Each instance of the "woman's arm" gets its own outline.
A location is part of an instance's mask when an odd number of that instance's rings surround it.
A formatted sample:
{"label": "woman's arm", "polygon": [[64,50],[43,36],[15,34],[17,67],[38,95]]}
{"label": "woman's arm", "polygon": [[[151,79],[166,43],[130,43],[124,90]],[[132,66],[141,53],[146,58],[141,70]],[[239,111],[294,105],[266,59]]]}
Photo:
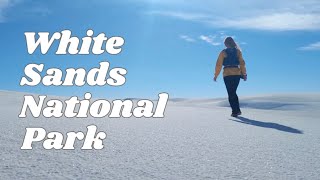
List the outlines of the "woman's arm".
{"label": "woman's arm", "polygon": [[244,59],[243,58],[242,53],[239,49],[238,54],[239,59],[241,74],[245,76],[247,75],[247,73]]}
{"label": "woman's arm", "polygon": [[223,63],[224,57],[224,53],[225,52],[221,51],[218,57],[216,64],[214,76],[214,78],[215,82],[217,78],[221,71]]}

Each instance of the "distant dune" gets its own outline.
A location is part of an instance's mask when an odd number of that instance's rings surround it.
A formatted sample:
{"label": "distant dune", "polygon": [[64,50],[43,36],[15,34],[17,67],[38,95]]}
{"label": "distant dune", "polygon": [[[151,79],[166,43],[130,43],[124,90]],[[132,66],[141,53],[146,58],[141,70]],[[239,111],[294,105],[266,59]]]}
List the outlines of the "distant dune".
{"label": "distant dune", "polygon": [[[261,96],[243,97],[239,96],[241,108],[246,108],[266,110],[306,110],[310,108],[318,108],[320,101],[320,93],[314,93],[312,94],[290,94],[284,95],[286,94],[267,95]],[[229,103],[227,97],[223,98],[207,99],[189,99],[185,98],[171,99],[172,102],[177,105],[186,106],[204,107],[211,108],[215,106],[218,107],[229,107]]]}

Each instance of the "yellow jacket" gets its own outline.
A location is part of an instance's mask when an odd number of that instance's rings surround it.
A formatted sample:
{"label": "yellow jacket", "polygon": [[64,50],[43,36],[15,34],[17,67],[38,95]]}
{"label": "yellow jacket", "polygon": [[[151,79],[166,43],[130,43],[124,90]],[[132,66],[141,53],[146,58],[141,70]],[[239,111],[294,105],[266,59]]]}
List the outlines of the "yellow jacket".
{"label": "yellow jacket", "polygon": [[[239,66],[241,67],[224,68],[223,75],[223,77],[227,76],[236,75],[244,75],[248,74],[246,72],[245,62],[242,56],[242,52],[239,50],[237,50],[240,65]],[[224,59],[227,55],[226,54],[223,49],[223,51],[221,51],[219,55],[216,63],[215,72],[215,76],[217,77],[219,75],[222,68]]]}

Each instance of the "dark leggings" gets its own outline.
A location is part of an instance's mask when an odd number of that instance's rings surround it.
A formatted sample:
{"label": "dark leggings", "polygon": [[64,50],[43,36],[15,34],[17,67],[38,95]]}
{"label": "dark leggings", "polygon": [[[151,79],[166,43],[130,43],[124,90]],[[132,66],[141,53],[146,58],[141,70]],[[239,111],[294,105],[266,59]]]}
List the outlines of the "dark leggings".
{"label": "dark leggings", "polygon": [[232,109],[232,113],[236,113],[240,112],[239,102],[238,97],[236,93],[238,85],[239,85],[241,75],[233,75],[231,76],[225,76],[224,79],[225,84],[228,94],[228,98],[230,105]]}

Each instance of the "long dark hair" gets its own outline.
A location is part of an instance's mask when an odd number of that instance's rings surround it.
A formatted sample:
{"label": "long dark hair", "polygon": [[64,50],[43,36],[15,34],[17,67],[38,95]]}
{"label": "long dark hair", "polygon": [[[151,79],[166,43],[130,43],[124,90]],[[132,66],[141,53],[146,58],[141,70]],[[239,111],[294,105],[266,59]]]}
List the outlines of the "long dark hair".
{"label": "long dark hair", "polygon": [[236,48],[240,50],[240,48],[237,44],[232,37],[227,37],[224,42],[225,46],[228,47],[232,48]]}

